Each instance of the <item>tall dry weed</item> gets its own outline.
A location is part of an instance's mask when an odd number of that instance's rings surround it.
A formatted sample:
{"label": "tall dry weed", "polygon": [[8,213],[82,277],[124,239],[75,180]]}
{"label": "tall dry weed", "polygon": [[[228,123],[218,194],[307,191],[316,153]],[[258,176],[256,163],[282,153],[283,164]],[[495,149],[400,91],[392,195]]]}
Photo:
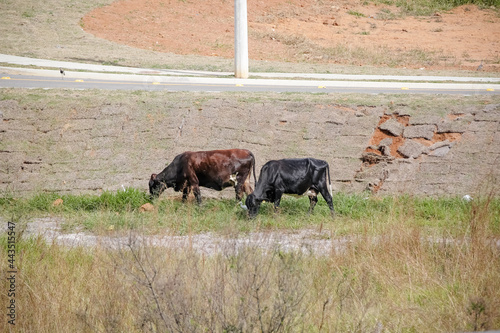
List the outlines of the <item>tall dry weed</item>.
{"label": "tall dry weed", "polygon": [[[262,234],[255,242],[245,243],[235,232],[215,246],[198,253],[190,245],[161,247],[145,236],[132,234],[127,244],[113,248],[69,248],[45,241],[42,237],[19,239],[18,256],[19,267],[17,300],[19,320],[15,328],[19,332],[164,332],[168,331],[189,332],[337,332],[405,331],[436,332],[464,331],[500,328],[500,255],[498,245],[490,235],[495,213],[496,199],[486,197],[470,202],[470,233],[457,238],[444,231],[442,238],[428,237],[423,228],[408,221],[398,221],[397,216],[410,219],[411,213],[399,215],[403,207],[395,207],[379,235],[367,232],[345,238],[344,246],[320,255],[289,249]],[[0,321],[0,331],[8,331],[7,321]],[[5,257],[5,247],[1,246],[0,255]],[[0,260],[0,268],[5,271],[5,262]],[[0,293],[0,301],[5,304],[5,295]],[[332,233],[332,242],[338,241]],[[0,286],[5,289],[5,280]]]}
{"label": "tall dry weed", "polygon": [[166,331],[196,332],[208,329],[215,332],[250,332],[254,331],[271,332],[280,332],[289,330],[298,325],[306,303],[302,301],[307,293],[305,286],[304,273],[299,254],[282,252],[278,249],[266,254],[258,247],[250,247],[228,249],[224,254],[209,257],[201,256],[190,250],[170,253],[156,248],[146,246],[140,241],[134,241],[129,243],[126,249],[121,249],[119,258],[114,261],[126,280],[133,282],[141,295],[138,306],[143,309],[142,321],[155,330]]}
{"label": "tall dry weed", "polygon": [[499,270],[500,242],[493,235],[492,230],[500,221],[495,221],[499,215],[496,199],[499,193],[498,182],[495,176],[491,175],[482,184],[470,204],[470,212],[468,220],[470,233],[470,247],[464,259],[468,264],[467,269],[464,273],[468,279],[475,281],[475,286],[467,296],[466,315],[468,326],[472,331],[498,329],[500,320],[500,280],[497,275],[488,268],[493,267]]}

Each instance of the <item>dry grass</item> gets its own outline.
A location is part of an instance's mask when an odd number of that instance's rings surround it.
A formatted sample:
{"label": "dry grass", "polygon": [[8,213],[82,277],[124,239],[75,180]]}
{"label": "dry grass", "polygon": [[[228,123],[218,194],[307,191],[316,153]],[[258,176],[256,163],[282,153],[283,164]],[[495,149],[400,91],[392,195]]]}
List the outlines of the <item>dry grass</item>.
{"label": "dry grass", "polygon": [[[0,23],[0,53],[47,59],[151,68],[190,69],[230,72],[234,70],[234,60],[230,59],[192,55],[182,55],[138,49],[104,40],[85,32],[81,26],[81,18],[93,9],[111,4],[112,0],[91,0],[87,1],[49,0],[43,2],[15,0],[0,1],[0,9],[2,16]],[[413,57],[411,52],[392,53],[388,63],[384,58],[388,55],[387,48],[381,46],[368,51],[360,48],[350,49],[346,46],[339,46],[334,49],[325,49],[304,41],[301,37],[278,36],[290,43],[294,43],[296,54],[284,55],[283,61],[250,61],[250,71],[255,72],[308,72],[329,73],[333,71],[337,73],[368,74],[421,75],[421,71],[401,68],[379,68],[369,66],[398,66],[417,61],[422,61],[421,56],[425,57],[424,63],[435,64],[450,64],[455,59],[444,59],[441,54],[417,50],[419,54]],[[433,75],[470,75],[496,75],[482,72],[453,71],[433,71]],[[336,57],[344,65],[336,64],[333,70],[331,64],[321,62]],[[285,17],[293,14],[290,10],[285,9],[274,16]],[[290,59],[297,56],[299,62],[289,63]],[[270,21],[271,17],[263,17],[262,22]],[[317,8],[313,8],[311,13],[319,13]],[[216,43],[220,47],[227,47],[227,45]],[[263,34],[262,38],[270,37]],[[365,66],[358,66],[361,62]],[[309,46],[313,47],[308,51]]]}
{"label": "dry grass", "polygon": [[334,59],[336,63],[357,66],[365,65],[374,66],[393,67],[414,66],[415,63],[425,64],[426,66],[437,65],[457,65],[457,59],[447,56],[443,52],[431,51],[426,51],[417,48],[406,50],[401,49],[397,50],[391,49],[384,45],[358,47],[345,44],[338,44],[337,46],[325,48],[314,43],[302,36],[293,35],[276,32],[268,32],[264,33],[251,31],[252,36],[259,39],[274,40],[291,47],[291,52],[282,56],[286,58],[290,61],[298,62],[319,63],[329,59]]}
{"label": "dry grass", "polygon": [[[432,241],[424,236],[424,228],[406,223],[394,223],[377,236],[367,233],[353,238],[346,249],[319,256],[286,250],[277,246],[270,250],[258,245],[250,245],[242,248],[232,241],[222,244],[218,255],[202,256],[188,247],[175,249],[152,247],[145,238],[132,233],[127,245],[115,250],[103,249],[67,248],[45,242],[42,238],[18,239],[16,260],[18,269],[16,300],[18,317],[15,329],[20,332],[174,332],[298,332],[345,332],[397,331],[440,332],[465,331],[500,328],[500,256],[498,244],[491,237],[496,212],[492,211],[493,195],[486,195],[473,203],[465,222],[470,230],[468,235],[453,237],[443,228],[442,234],[446,240]],[[6,258],[6,236],[2,235],[0,255]],[[4,319],[0,324],[0,330],[8,331],[8,325]],[[2,293],[0,304],[7,304],[6,294]],[[5,259],[0,264],[2,271],[7,271]],[[396,218],[391,211],[387,220]],[[5,291],[8,284],[4,281],[2,287]],[[262,242],[271,242],[263,237]]]}

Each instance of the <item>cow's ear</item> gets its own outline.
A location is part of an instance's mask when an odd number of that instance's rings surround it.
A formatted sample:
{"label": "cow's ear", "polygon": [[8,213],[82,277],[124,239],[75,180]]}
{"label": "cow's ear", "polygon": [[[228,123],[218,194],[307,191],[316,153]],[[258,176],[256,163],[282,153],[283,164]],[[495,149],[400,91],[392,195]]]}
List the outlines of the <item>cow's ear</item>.
{"label": "cow's ear", "polygon": [[150,179],[152,180],[156,180],[157,174],[152,174]]}

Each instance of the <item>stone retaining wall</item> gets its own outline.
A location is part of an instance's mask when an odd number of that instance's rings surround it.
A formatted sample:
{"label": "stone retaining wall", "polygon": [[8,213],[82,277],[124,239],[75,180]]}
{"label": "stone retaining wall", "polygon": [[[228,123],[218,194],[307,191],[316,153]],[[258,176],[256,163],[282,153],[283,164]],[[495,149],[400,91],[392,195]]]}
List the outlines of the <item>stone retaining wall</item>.
{"label": "stone retaining wall", "polygon": [[[359,192],[366,190],[382,194],[459,195],[475,193],[485,183],[498,181],[500,160],[500,101],[489,98],[485,102],[454,106],[437,111],[431,107],[420,108],[391,102],[360,106],[340,103],[334,96],[322,95],[253,95],[177,93],[105,93],[66,91],[48,91],[25,95],[5,94],[0,99],[0,191],[5,194],[24,195],[37,191],[54,191],[60,193],[96,193],[128,187],[146,190],[149,176],[162,170],[178,153],[188,150],[204,150],[230,148],[248,148],[256,155],[258,173],[265,162],[271,159],[310,156],[327,160],[330,164],[334,191]],[[229,189],[212,195],[232,197],[234,192]],[[209,191],[203,189],[202,194],[208,195]]]}

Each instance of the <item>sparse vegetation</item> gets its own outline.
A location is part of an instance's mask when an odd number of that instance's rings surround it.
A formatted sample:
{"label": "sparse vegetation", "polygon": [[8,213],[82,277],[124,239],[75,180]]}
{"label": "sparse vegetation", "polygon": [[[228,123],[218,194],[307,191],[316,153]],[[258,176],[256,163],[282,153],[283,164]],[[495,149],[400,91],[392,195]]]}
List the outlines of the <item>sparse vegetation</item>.
{"label": "sparse vegetation", "polygon": [[[174,219],[190,216],[193,227],[200,222],[200,214],[216,220],[225,214],[229,224],[239,220],[249,223],[252,230],[287,227],[293,216],[306,220],[301,226],[316,227],[321,220],[334,238],[343,233],[350,240],[344,249],[317,256],[276,246],[267,252],[259,244],[240,247],[229,241],[216,255],[202,255],[185,246],[176,249],[151,246],[143,233],[131,233],[127,244],[116,249],[75,247],[69,248],[47,242],[41,237],[24,237],[20,229],[17,244],[17,262],[18,272],[16,301],[18,306],[17,330],[30,332],[107,331],[147,332],[186,331],[242,332],[349,331],[365,332],[373,330],[435,332],[466,331],[500,328],[500,281],[498,277],[500,258],[497,242],[500,222],[500,200],[492,192],[468,202],[459,198],[437,199],[406,197],[368,198],[357,195],[338,194],[335,199],[338,215],[335,221],[328,220],[320,208],[310,220],[301,211],[308,203],[293,199],[286,200],[280,215],[265,208],[258,223],[250,222],[233,210],[234,201],[208,201],[204,207],[167,200],[155,203],[159,208],[157,213],[141,214],[136,210],[138,191],[128,190],[123,193],[108,193],[101,199],[84,196],[67,197],[60,211],[54,211],[49,202],[56,196],[41,194],[25,200],[3,199],[0,205],[16,217],[16,207],[28,207],[32,214],[48,213],[52,216],[65,213],[64,218],[100,212],[103,219],[109,219],[115,210],[127,220],[156,214],[155,223],[140,226],[142,230],[151,229],[162,217]],[[7,236],[4,232],[0,237],[0,255],[6,257]],[[6,260],[0,262],[1,270],[6,270]],[[3,320],[0,327],[5,332],[7,323]],[[269,220],[276,220],[275,225],[264,225]],[[222,230],[213,224],[208,230]],[[2,293],[1,300],[4,305],[7,297]],[[429,238],[429,230],[438,237]]]}
{"label": "sparse vegetation", "polygon": [[376,0],[372,2],[388,5],[394,5],[400,8],[400,9],[404,15],[413,15],[420,16],[431,15],[438,11],[445,11],[460,6],[470,4],[476,5],[482,8],[490,8],[488,7],[500,8],[500,0],[409,0]]}
{"label": "sparse vegetation", "polygon": [[379,19],[384,20],[393,20],[399,17],[398,16],[398,15],[394,13],[388,8],[383,8],[377,13],[376,17]]}
{"label": "sparse vegetation", "polygon": [[449,10],[455,7],[468,4],[473,4],[484,8],[494,6],[492,7],[500,8],[500,0],[414,0],[408,1],[397,0],[393,2],[397,6],[405,13],[411,15],[415,15],[419,16],[424,15],[431,15],[437,11]]}
{"label": "sparse vegetation", "polygon": [[364,15],[364,14],[357,11],[351,10],[350,9],[347,13],[350,15],[358,17],[366,17],[366,15]]}

